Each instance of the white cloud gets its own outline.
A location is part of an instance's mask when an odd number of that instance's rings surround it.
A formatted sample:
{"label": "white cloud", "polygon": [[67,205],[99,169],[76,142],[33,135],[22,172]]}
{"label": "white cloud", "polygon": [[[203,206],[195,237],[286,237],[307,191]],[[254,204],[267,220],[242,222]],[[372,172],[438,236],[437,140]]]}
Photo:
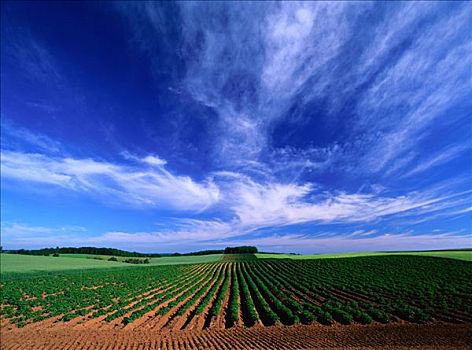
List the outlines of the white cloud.
{"label": "white cloud", "polygon": [[[446,110],[470,95],[470,80],[466,73],[471,65],[472,50],[468,42],[464,39],[463,32],[470,22],[472,15],[470,8],[464,8],[457,15],[442,17],[429,28],[414,36],[403,31],[399,33],[398,42],[409,40],[411,43],[395,63],[383,71],[367,91],[358,106],[359,126],[377,131],[379,136],[366,157],[364,165],[369,172],[381,172],[388,163],[397,161],[402,155],[415,149],[421,139],[428,135],[430,126],[442,116]],[[383,55],[385,50],[374,45],[368,53],[372,57]],[[419,20],[430,7],[419,6],[415,11]],[[451,123],[461,115],[447,114],[447,122]],[[376,35],[382,35],[381,31]]]}
{"label": "white cloud", "polygon": [[209,242],[212,244],[219,240],[238,235],[231,224],[216,220],[189,220],[187,219],[180,222],[175,229],[169,230],[145,232],[125,232],[115,231],[107,232],[101,236],[92,240],[100,242],[119,243],[154,244],[176,244],[180,242],[192,243],[199,242]]}
{"label": "white cloud", "polygon": [[426,214],[452,208],[456,211],[467,205],[468,192],[447,194],[447,183],[431,189],[397,196],[389,196],[375,190],[370,193],[327,192],[310,183],[292,184],[273,182],[260,183],[240,173],[228,172],[215,173],[212,178],[200,184],[185,176],[176,176],[167,171],[162,164],[149,168],[131,167],[87,159],[60,158],[56,159],[37,154],[26,154],[15,152],[2,152],[2,177],[10,179],[56,185],[70,190],[92,193],[108,200],[126,202],[141,206],[170,207],[179,210],[203,210],[218,202],[218,211],[223,211],[228,220],[199,220],[181,219],[177,227],[164,231],[130,233],[122,232],[109,232],[104,238],[113,241],[131,240],[174,243],[181,239],[194,242],[214,240],[243,235],[259,229],[307,223],[366,223],[391,216],[415,218],[422,217]]}
{"label": "white cloud", "polygon": [[34,133],[27,129],[19,127],[6,120],[5,118],[2,118],[1,124],[2,138],[1,140],[2,148],[8,148],[13,147],[19,144],[25,144],[31,145],[43,151],[51,153],[58,153],[63,149],[60,143],[43,134],[38,133]]}
{"label": "white cloud", "polygon": [[298,185],[292,184],[272,184],[264,185],[247,180],[231,185],[233,192],[225,197],[234,199],[230,204],[232,210],[239,220],[239,225],[247,229],[272,226],[290,225],[311,222],[327,223],[340,222],[348,223],[361,222],[368,222],[394,215],[420,215],[437,210],[465,204],[464,198],[470,191],[448,195],[439,195],[435,189],[426,190],[422,192],[414,192],[399,196],[383,196],[374,192],[368,194],[348,193],[342,192],[334,193],[317,191],[311,184]]}
{"label": "white cloud", "polygon": [[[130,203],[137,206],[202,211],[218,204],[215,216],[222,213],[226,220],[181,220],[174,230],[131,232],[109,231],[99,238],[104,242],[148,242],[174,244],[180,240],[200,242],[238,237],[259,229],[308,223],[367,223],[393,216],[416,222],[429,220],[440,212],[447,217],[456,213],[468,213],[464,206],[471,206],[465,191],[454,193],[443,188],[432,188],[416,191],[388,188],[379,183],[382,192],[373,188],[361,193],[342,191],[330,187],[325,191],[302,176],[306,172],[321,173],[330,169],[337,174],[348,168],[354,176],[369,174],[396,175],[409,168],[408,176],[425,172],[459,156],[467,147],[459,144],[449,145],[439,154],[432,153],[422,163],[412,165],[420,154],[418,144],[440,120],[442,113],[470,95],[470,67],[471,47],[463,32],[469,27],[471,8],[464,5],[444,16],[429,17],[441,9],[439,4],[391,4],[381,9],[386,13],[372,21],[373,33],[358,33],[370,11],[377,11],[376,4],[286,2],[282,3],[198,3],[180,2],[178,43],[169,41],[166,15],[158,3],[121,3],[117,5],[130,20],[134,40],[153,58],[153,48],[170,46],[185,60],[185,72],[169,88],[183,98],[191,98],[217,114],[217,120],[211,120],[211,159],[214,172],[203,182],[169,171],[165,160],[154,154],[137,156],[123,151],[126,164],[89,159],[10,151],[2,151],[2,177],[18,181],[51,185],[100,197],[108,203]],[[274,147],[271,133],[284,116],[302,129],[310,117],[329,129],[330,123],[347,125],[348,133],[327,142],[310,137],[307,129],[300,148],[286,146]],[[38,76],[56,76],[57,72],[46,50],[32,47],[25,62],[38,61],[30,69]],[[60,154],[59,144],[19,128],[16,136],[49,153]],[[315,243],[312,238],[298,235],[274,237],[282,242]],[[314,100],[326,105],[327,111],[306,113],[305,108]],[[351,238],[373,239],[374,230],[359,230],[351,233]],[[333,112],[351,110],[353,119],[344,119]],[[451,114],[448,122],[457,122],[461,115]],[[310,123],[315,135],[321,134],[316,123]]]}
{"label": "white cloud", "polygon": [[85,232],[88,230],[84,227],[80,226],[68,225],[60,227],[34,226],[22,223],[2,223],[2,233],[7,236],[27,236],[37,234],[51,233],[60,232]]}
{"label": "white cloud", "polygon": [[126,159],[131,160],[142,163],[152,166],[158,167],[162,167],[167,164],[167,161],[154,154],[147,155],[144,157],[140,157],[130,153],[128,151],[124,151],[120,154]]}
{"label": "white cloud", "polygon": [[464,145],[460,145],[452,146],[442,150],[439,154],[430,157],[423,162],[417,165],[402,176],[407,177],[419,173],[423,172],[429,169],[446,163],[454,159],[458,156],[465,151],[470,150],[470,145],[466,144]]}
{"label": "white cloud", "polygon": [[349,237],[355,237],[360,238],[369,236],[374,235],[379,231],[374,229],[372,230],[367,230],[369,231],[362,230],[358,230],[354,231],[347,236]]}
{"label": "white cloud", "polygon": [[343,19],[347,5],[343,3],[333,3],[288,2],[278,4],[268,15],[263,26],[265,54],[265,60],[261,78],[267,91],[267,95],[271,96],[275,100],[282,98],[291,98],[306,81],[315,74],[317,70],[336,55],[347,33],[347,22]]}
{"label": "white cloud", "polygon": [[445,233],[441,234],[433,233],[417,235],[408,232],[399,234],[384,234],[373,237],[367,236],[362,238],[349,236],[313,237],[306,235],[293,234],[275,235],[247,240],[227,241],[223,244],[230,245],[256,245],[260,250],[269,251],[287,252],[291,251],[309,254],[316,253],[379,251],[397,251],[414,249],[419,250],[448,249],[470,247],[472,243],[471,236],[466,234],[455,234]]}
{"label": "white cloud", "polygon": [[[327,233],[314,236],[307,234],[270,234],[264,237],[238,238],[234,236],[224,236],[216,239],[216,235],[211,238],[211,244],[215,249],[228,246],[255,245],[262,251],[295,252],[308,254],[313,253],[349,252],[364,251],[395,251],[417,249],[415,250],[448,249],[470,247],[472,243],[471,234],[463,231],[453,232],[434,232],[417,234],[412,231],[400,233],[390,233],[378,234],[375,230],[354,232],[350,234]],[[191,246],[195,249],[208,249],[208,240],[196,236],[175,232],[175,237],[157,232],[138,232],[134,233],[118,232],[108,232],[100,236],[92,238],[88,241],[95,244],[101,244],[105,242],[114,246],[121,245],[125,247],[132,245],[151,251],[162,249],[179,249],[179,242],[185,239],[187,247]]]}
{"label": "white cloud", "polygon": [[[446,110],[465,97],[470,90],[468,75],[471,54],[469,42],[464,34],[472,17],[470,8],[460,4],[446,16],[434,16],[445,9],[438,3],[401,3],[385,6],[374,3],[293,2],[248,4],[244,3],[184,3],[179,3],[181,26],[180,50],[188,55],[185,77],[177,89],[217,112],[218,119],[214,124],[212,160],[219,169],[266,173],[285,169],[286,175],[296,179],[304,171],[324,172],[329,166],[336,166],[338,171],[357,169],[357,173],[401,172],[418,153],[417,145],[428,133],[428,128]],[[315,155],[313,159],[294,159],[274,164],[279,170],[260,165],[281,152],[272,145],[271,133],[282,117],[297,125],[319,117],[303,108],[314,100],[326,104],[327,114],[320,123],[348,123],[353,126],[350,135],[323,148],[334,151]],[[148,48],[152,46],[156,35],[165,40],[164,12],[160,6],[148,4],[120,6],[121,12],[132,22],[133,39]],[[344,120],[334,114],[348,107],[353,109],[354,120]],[[362,32],[367,17],[376,12],[382,13],[369,23],[372,29],[367,33]],[[316,149],[317,139],[306,139],[307,148]],[[154,36],[143,28],[153,28]],[[201,18],[214,18],[203,22]],[[299,154],[309,154],[300,149]]]}
{"label": "white cloud", "polygon": [[142,161],[150,165],[155,166],[161,166],[166,165],[167,162],[157,156],[153,155],[148,155],[142,159]]}
{"label": "white cloud", "polygon": [[[178,221],[178,225],[172,228],[147,232],[108,232],[101,238],[105,241],[120,243],[133,242],[173,245],[183,240],[189,244],[212,243],[225,242],[232,237],[241,237],[261,229],[277,230],[277,227],[284,226],[288,227],[299,224],[312,223],[330,224],[337,223],[347,224],[360,223],[366,224],[373,223],[382,218],[410,218],[430,220],[434,218],[434,212],[455,209],[445,214],[457,215],[457,208],[462,208],[469,203],[468,192],[439,196],[434,188],[422,193],[414,192],[403,196],[389,197],[375,191],[369,194],[355,194],[322,192],[310,184],[301,185],[272,183],[264,185],[253,181],[243,175],[222,173],[219,184],[225,199],[220,205],[220,209],[224,209],[226,214],[232,214],[231,218],[224,220],[193,220],[183,219]],[[346,235],[352,239],[366,239],[377,235],[378,229],[358,230]],[[317,235],[317,239],[330,237],[334,234]],[[316,238],[307,236],[309,242]],[[347,236],[341,232],[339,236]]]}
{"label": "white cloud", "polygon": [[2,178],[55,185],[71,190],[90,193],[110,200],[142,206],[165,207],[182,210],[204,210],[220,200],[220,192],[217,186],[211,181],[197,183],[189,177],[175,175],[163,168],[163,161],[154,156],[144,159],[159,167],[147,168],[126,166],[88,159],[60,158],[52,158],[45,155],[7,151],[3,151],[1,155]]}
{"label": "white cloud", "polygon": [[23,70],[24,75],[29,79],[35,79],[50,86],[63,83],[62,77],[58,68],[58,63],[47,46],[43,43],[37,40],[33,36],[24,26],[20,30],[13,28],[7,23],[4,28],[10,35],[5,35],[4,40],[9,40],[9,45],[5,45],[5,55],[10,56],[20,64]]}
{"label": "white cloud", "polygon": [[4,248],[13,249],[20,247],[41,247],[41,248],[60,245],[61,246],[77,244],[84,241],[83,235],[88,231],[86,227],[71,225],[67,225],[59,227],[38,226],[21,223],[2,222],[1,227],[1,243]]}

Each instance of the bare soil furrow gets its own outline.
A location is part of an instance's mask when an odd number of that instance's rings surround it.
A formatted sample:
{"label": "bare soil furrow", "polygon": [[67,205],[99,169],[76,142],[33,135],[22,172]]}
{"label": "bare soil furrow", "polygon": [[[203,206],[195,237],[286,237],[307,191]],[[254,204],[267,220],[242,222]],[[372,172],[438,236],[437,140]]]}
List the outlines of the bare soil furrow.
{"label": "bare soil furrow", "polygon": [[229,271],[228,280],[228,287],[221,306],[221,312],[215,317],[209,315],[205,321],[204,329],[209,328],[213,326],[219,329],[225,329],[225,320],[227,316],[227,310],[229,302],[231,287],[232,280],[231,276],[233,268],[233,263],[229,263],[227,267]]}
{"label": "bare soil furrow", "polygon": [[435,323],[426,325],[408,324],[396,324],[363,326],[359,325],[325,327],[317,325],[307,326],[297,326],[257,327],[247,329],[239,327],[224,330],[200,331],[167,333],[119,330],[92,330],[50,329],[42,331],[36,330],[32,332],[24,329],[16,329],[12,331],[1,331],[1,348],[6,350],[39,349],[64,349],[73,350],[96,349],[185,349],[277,349],[285,350],[300,349],[399,349],[403,348],[432,349],[468,349],[472,343],[472,324],[458,325]]}
{"label": "bare soil furrow", "polygon": [[[195,285],[199,285],[205,281],[216,269],[217,265],[215,264],[210,267],[207,272],[203,274],[200,279],[186,288],[169,300],[164,303],[160,304],[156,309],[152,311],[154,316],[150,318],[146,315],[140,319],[144,318],[145,320],[141,325],[141,327],[152,329],[155,331],[157,329],[161,329],[163,325],[165,325],[175,313],[183,304],[183,301],[173,308],[165,315],[156,315],[156,312],[165,307],[183,295],[188,291]],[[186,300],[192,297],[190,296]]]}
{"label": "bare soil furrow", "polygon": [[188,319],[182,329],[203,329],[207,321],[209,325],[210,324],[212,316],[210,313],[210,311],[214,305],[218,298],[220,291],[223,286],[225,282],[227,269],[229,268],[229,264],[224,262],[222,269],[220,273],[223,274],[223,278],[220,284],[214,293],[211,300],[208,303],[203,311],[198,315],[194,314],[193,318]]}
{"label": "bare soil furrow", "polygon": [[216,282],[218,278],[218,276],[221,272],[223,267],[221,264],[213,273],[209,281],[203,285],[188,299],[186,303],[190,301],[196,293],[202,290],[205,290],[201,297],[197,299],[194,303],[185,313],[181,315],[177,315],[178,317],[171,318],[165,326],[173,331],[177,331],[184,328],[189,317],[192,317],[196,308],[202,300],[211,289]]}
{"label": "bare soil furrow", "polygon": [[[154,317],[156,312],[174,299],[171,299],[162,303],[158,301],[164,297],[164,293],[159,293],[159,297],[157,299],[156,307],[143,315],[138,319],[133,321],[132,323],[127,325],[126,328],[133,329],[138,327],[149,319]],[[180,289],[184,289],[195,283],[196,276],[192,274],[191,276],[187,276],[183,281],[185,283]],[[150,302],[138,309],[140,310],[144,308],[148,305],[151,305],[156,302],[154,297]],[[177,292],[172,289],[175,289],[173,285],[164,290],[164,292]],[[125,315],[128,316],[130,315]]]}

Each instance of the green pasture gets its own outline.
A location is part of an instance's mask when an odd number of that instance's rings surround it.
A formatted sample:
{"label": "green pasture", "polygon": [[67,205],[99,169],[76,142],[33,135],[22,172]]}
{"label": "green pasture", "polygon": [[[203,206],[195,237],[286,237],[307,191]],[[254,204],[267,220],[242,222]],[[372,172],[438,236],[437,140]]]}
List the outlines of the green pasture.
{"label": "green pasture", "polygon": [[296,260],[315,259],[340,258],[369,256],[390,255],[413,255],[437,257],[449,258],[472,261],[472,251],[460,250],[451,250],[449,251],[416,251],[394,252],[362,252],[348,253],[326,254],[295,255],[291,254],[256,254],[257,258],[262,259],[292,259]]}
{"label": "green pasture", "polygon": [[170,265],[191,264],[204,263],[215,262],[221,260],[223,254],[213,254],[209,255],[187,256],[170,256],[155,258],[150,259],[150,265]]}
{"label": "green pasture", "polygon": [[111,262],[102,260],[88,259],[74,259],[66,257],[36,256],[13,254],[0,254],[0,273],[23,273],[45,271],[53,271],[85,269],[108,268],[123,267],[125,264],[117,262]]}
{"label": "green pasture", "polygon": [[[188,264],[203,263],[219,261],[222,257],[222,254],[214,254],[210,255],[188,256],[168,256],[153,258],[148,258],[150,262],[149,264],[145,264],[142,266],[161,265],[173,265]],[[105,255],[81,254],[60,254],[60,257],[76,258],[97,259],[107,260],[111,258],[111,256]],[[122,261],[128,259],[146,259],[141,257],[126,257],[114,256],[118,261]]]}
{"label": "green pasture", "polygon": [[[107,261],[112,256],[84,254],[62,254],[58,257],[46,256],[37,256],[13,254],[0,254],[0,273],[26,273],[44,271],[55,271],[106,268],[116,268],[146,266],[171,265],[191,264],[213,262],[220,260],[223,254],[192,256],[182,256],[172,257],[172,256],[156,258],[149,258],[150,264],[141,264],[137,265],[120,262],[125,259],[129,259],[129,257],[116,257],[118,262]],[[131,258],[134,259],[144,259],[142,258]]]}
{"label": "green pasture", "polygon": [[[168,256],[156,258],[149,258],[150,263],[137,265],[120,262],[129,257],[116,257],[118,262],[107,261],[111,256],[84,254],[62,254],[58,257],[46,256],[36,256],[12,254],[0,254],[0,273],[29,273],[34,272],[76,270],[89,269],[101,269],[146,266],[173,265],[205,263],[223,260],[223,254],[218,254],[194,256]],[[472,251],[460,250],[452,250],[450,251],[419,251],[415,252],[411,251],[401,252],[364,252],[329,254],[294,255],[290,254],[266,254],[260,253],[256,255],[258,259],[286,259],[301,260],[355,257],[387,255],[412,255],[427,256],[449,258],[472,261]]]}

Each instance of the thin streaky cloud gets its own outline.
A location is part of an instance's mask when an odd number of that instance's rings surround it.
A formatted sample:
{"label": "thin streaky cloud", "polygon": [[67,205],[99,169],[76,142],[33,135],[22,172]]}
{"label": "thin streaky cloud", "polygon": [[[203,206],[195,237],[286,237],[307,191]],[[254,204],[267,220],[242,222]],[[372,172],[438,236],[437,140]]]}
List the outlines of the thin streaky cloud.
{"label": "thin streaky cloud", "polygon": [[[470,43],[472,8],[467,2],[115,2],[100,5],[97,12],[93,3],[74,8],[44,4],[11,2],[2,7],[1,36],[1,136],[2,220],[38,229],[33,241],[38,245],[47,237],[86,243],[159,251],[160,243],[168,250],[241,243],[300,250],[364,250],[389,244],[398,247],[453,247],[466,240],[443,232],[471,234],[471,161],[470,124],[472,47]],[[7,241],[27,247],[26,239],[20,240],[21,225],[7,231]],[[58,232],[54,227],[83,226],[88,231]],[[89,22],[90,9],[94,11],[98,21]],[[89,23],[78,31],[76,23]]]}

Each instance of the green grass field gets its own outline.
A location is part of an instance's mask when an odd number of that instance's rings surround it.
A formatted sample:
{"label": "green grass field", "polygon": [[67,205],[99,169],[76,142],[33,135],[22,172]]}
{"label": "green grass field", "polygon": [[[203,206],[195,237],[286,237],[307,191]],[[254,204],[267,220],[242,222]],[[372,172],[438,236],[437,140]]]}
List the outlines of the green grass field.
{"label": "green grass field", "polygon": [[[211,255],[189,256],[168,256],[156,258],[149,258],[150,263],[145,266],[156,265],[171,265],[190,264],[201,263],[214,262],[218,261],[222,258],[222,254],[213,254]],[[75,258],[83,258],[90,259],[99,258],[104,260],[108,260],[111,256],[104,255],[82,254],[60,254],[60,257]],[[116,257],[118,261],[122,261],[128,259],[143,259],[145,258],[133,257]]]}
{"label": "green grass field", "polygon": [[[218,262],[223,258],[223,254],[218,254],[195,256],[179,256],[175,257],[171,256],[156,258],[150,258],[150,264],[137,265],[129,264],[120,262],[128,257],[117,257],[119,262],[113,262],[107,261],[111,256],[84,254],[62,254],[58,257],[46,256],[34,256],[11,254],[0,254],[0,273],[27,273],[45,271],[58,271],[92,269],[123,268],[129,267],[144,266],[175,265]],[[262,259],[282,259],[305,260],[371,256],[390,255],[416,255],[449,258],[472,261],[472,251],[457,251],[430,251],[408,252],[366,252],[327,254],[300,255],[282,254],[256,254],[257,258]],[[93,259],[98,257],[104,260],[95,259]]]}
{"label": "green grass field", "polygon": [[0,254],[0,273],[26,273],[40,271],[51,271],[74,270],[86,269],[109,268],[123,267],[125,264],[122,263],[105,261],[92,259],[74,259],[66,257],[36,256],[9,254]]}
{"label": "green grass field", "polygon": [[449,258],[464,260],[468,261],[472,261],[472,251],[450,250],[452,251],[421,251],[413,252],[415,251],[395,252],[361,252],[349,253],[327,254],[296,255],[288,254],[255,254],[260,259],[293,259],[297,260],[314,259],[339,258],[352,257],[374,256],[389,255],[412,255],[427,256]]}
{"label": "green grass field", "polygon": [[[187,256],[150,258],[150,264],[137,265],[118,262],[113,262],[107,261],[111,256],[84,254],[62,254],[58,257],[46,256],[35,256],[11,254],[0,254],[0,273],[27,273],[39,271],[59,271],[104,268],[117,268],[142,266],[175,265],[213,262],[220,261],[222,254],[194,256]],[[128,257],[117,257],[118,260],[128,259]],[[104,260],[94,259],[95,256]]]}
{"label": "green grass field", "polygon": [[190,256],[165,257],[155,258],[150,258],[150,265],[169,265],[192,264],[201,263],[216,262],[222,259],[223,254],[214,254],[210,255]]}

